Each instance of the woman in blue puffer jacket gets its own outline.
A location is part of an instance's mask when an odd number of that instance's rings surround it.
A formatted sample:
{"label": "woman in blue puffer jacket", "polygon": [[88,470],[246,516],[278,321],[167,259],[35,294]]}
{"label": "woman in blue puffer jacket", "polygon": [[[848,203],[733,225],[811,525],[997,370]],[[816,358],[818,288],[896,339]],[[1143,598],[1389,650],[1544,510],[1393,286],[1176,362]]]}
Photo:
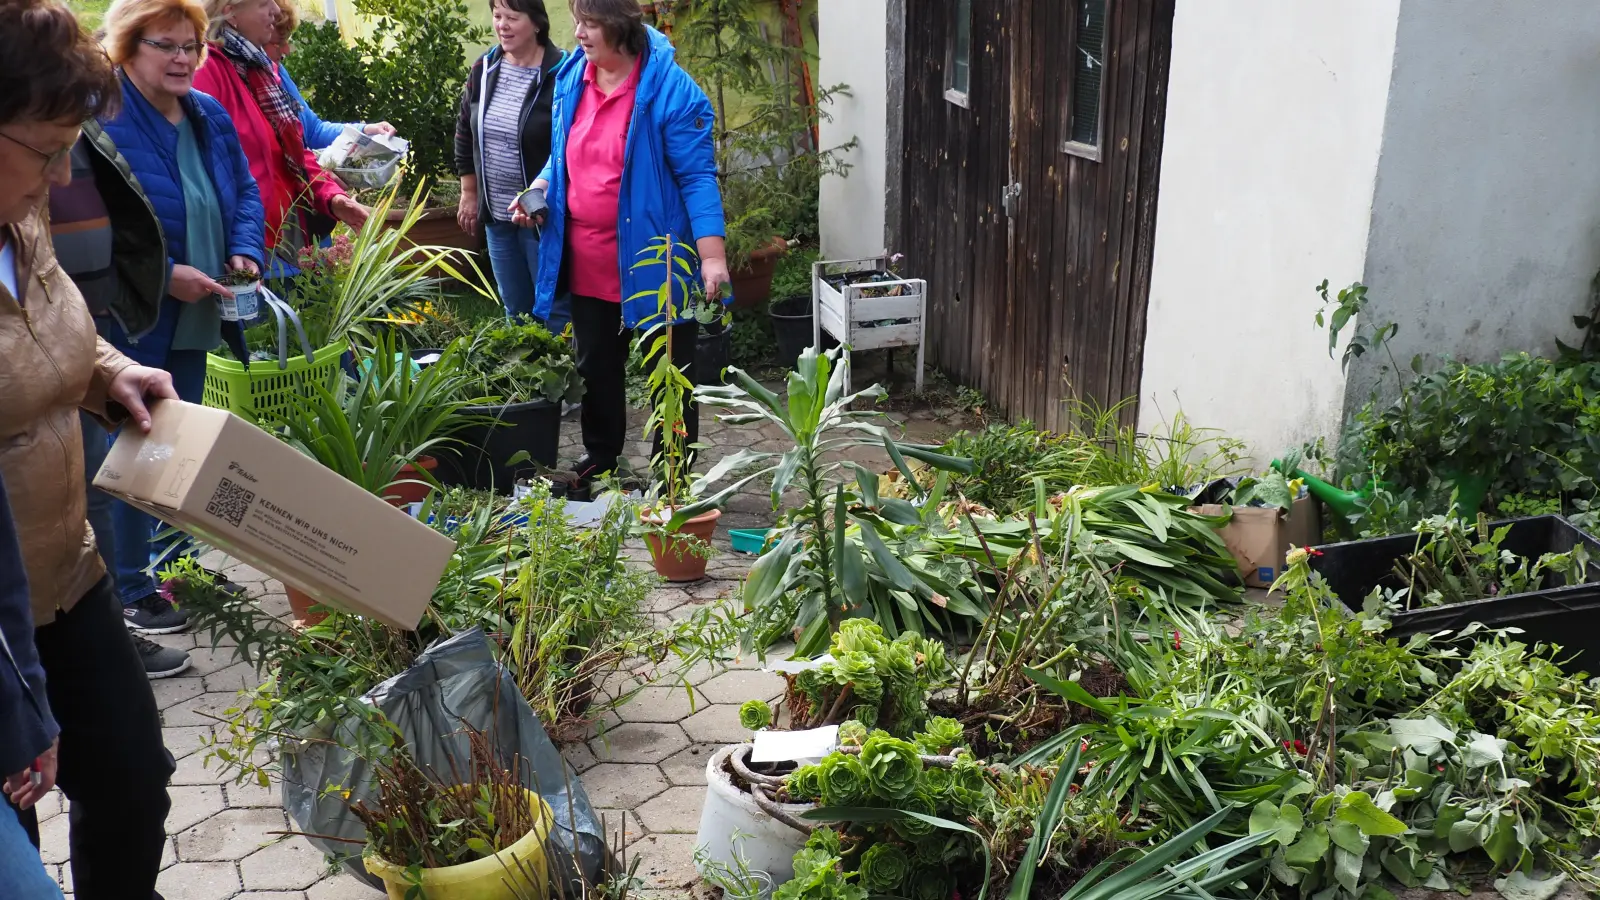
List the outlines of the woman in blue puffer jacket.
{"label": "woman in blue puffer jacket", "polygon": [[[264,209],[232,120],[216,100],[192,88],[194,73],[205,53],[205,12],[196,0],[116,0],[107,12],[105,45],[110,59],[122,69],[123,101],[121,112],[101,124],[129,164],[160,220],[169,256],[168,286],[155,327],[143,334],[127,335],[114,322],[105,338],[139,363],[170,371],[180,399],[202,402],[207,354],[222,342],[221,315],[217,295],[232,296],[216,279],[231,271],[260,272],[265,256]],[[115,509],[117,586],[131,628],[152,634],[181,629],[184,619],[158,596],[158,587],[146,572],[156,520],[120,502]]]}
{"label": "woman in blue puffer jacket", "polygon": [[[575,468],[583,481],[613,470],[623,450],[626,436],[626,365],[632,331],[658,314],[656,298],[636,296],[660,288],[660,268],[633,269],[639,253],[660,235],[697,248],[699,260],[688,260],[708,299],[722,297],[729,279],[724,242],[725,224],[715,159],[713,109],[703,90],[674,62],[675,51],[665,36],[644,24],[638,0],[574,0],[575,38],[583,53],[572,53],[556,71],[550,160],[531,187],[544,193],[549,210],[536,221],[519,212],[518,222],[544,222],[534,316],[547,317],[557,293],[569,291],[578,367],[585,383],[581,422],[585,454]],[[692,368],[698,327],[688,318],[673,327],[674,364]],[[697,442],[698,412],[691,402],[685,412],[686,445]],[[678,295],[673,305],[686,310],[688,297]],[[675,291],[685,284],[674,278]]]}

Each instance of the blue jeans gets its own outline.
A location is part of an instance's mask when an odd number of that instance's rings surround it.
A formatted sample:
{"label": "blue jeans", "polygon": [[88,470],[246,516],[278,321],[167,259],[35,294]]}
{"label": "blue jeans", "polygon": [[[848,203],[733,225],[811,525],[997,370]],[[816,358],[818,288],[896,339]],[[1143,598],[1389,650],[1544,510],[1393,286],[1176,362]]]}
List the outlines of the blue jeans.
{"label": "blue jeans", "polygon": [[[155,545],[152,540],[155,534],[166,527],[158,519],[123,502],[111,499],[111,508],[115,542],[113,574],[117,594],[124,605],[130,605],[157,592],[158,587],[153,576],[146,571],[157,557],[172,558],[173,554],[166,552],[167,544]],[[206,352],[201,350],[170,350],[162,367],[170,373],[180,399],[197,404],[203,400]],[[181,538],[171,543],[179,545],[180,550],[188,541]]]}
{"label": "blue jeans", "polygon": [[[486,229],[491,267],[502,302],[508,316],[531,315],[534,307],[539,264],[539,232],[531,228],[524,228],[509,222],[490,222]],[[570,297],[564,293],[556,297],[545,325],[554,334],[560,335],[571,322]]]}
{"label": "blue jeans", "polygon": [[45,871],[38,850],[30,841],[13,808],[7,802],[0,802],[0,883],[5,885],[6,897],[16,900],[61,900],[63,895],[55,880]]}

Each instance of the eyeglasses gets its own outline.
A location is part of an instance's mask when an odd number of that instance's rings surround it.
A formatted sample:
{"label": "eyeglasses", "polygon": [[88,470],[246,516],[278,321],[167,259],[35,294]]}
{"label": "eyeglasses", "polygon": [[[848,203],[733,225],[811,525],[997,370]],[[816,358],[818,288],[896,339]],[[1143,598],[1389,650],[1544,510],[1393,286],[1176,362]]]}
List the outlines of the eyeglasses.
{"label": "eyeglasses", "polygon": [[48,172],[59,166],[69,158],[72,148],[77,144],[77,136],[72,142],[52,153],[48,153],[37,148],[30,144],[4,132],[0,132],[0,136],[32,152],[44,160],[43,171]]}
{"label": "eyeglasses", "polygon": [[205,45],[199,41],[194,41],[182,44],[176,44],[169,41],[159,41],[141,38],[140,43],[152,47],[159,52],[172,58],[177,58],[180,53],[186,53],[192,58],[197,58]]}

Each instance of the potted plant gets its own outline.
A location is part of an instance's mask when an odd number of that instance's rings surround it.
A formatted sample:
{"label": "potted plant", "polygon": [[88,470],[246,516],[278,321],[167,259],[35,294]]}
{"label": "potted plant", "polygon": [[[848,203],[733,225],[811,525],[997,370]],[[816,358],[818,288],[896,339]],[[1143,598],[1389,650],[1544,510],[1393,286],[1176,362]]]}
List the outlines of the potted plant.
{"label": "potted plant", "polygon": [[231,296],[217,295],[223,321],[232,322],[249,321],[257,316],[259,309],[259,295],[261,279],[259,274],[245,270],[236,270],[224,273],[216,279],[218,283],[229,289]]}
{"label": "potted plant", "polygon": [[[526,316],[510,319],[494,316],[471,326],[454,319],[444,329],[423,327],[415,336],[428,343],[447,343],[452,337],[460,345],[464,379],[461,386],[462,395],[478,399],[462,411],[474,419],[457,437],[458,441],[443,452],[440,476],[444,483],[511,494],[518,479],[528,474],[524,469],[556,466],[563,404],[579,402],[584,388],[569,342],[549,333],[538,321]],[[515,460],[524,456],[537,466],[522,467]]]}
{"label": "potted plant", "polygon": [[502,768],[484,734],[470,730],[471,758],[468,771],[451,773],[460,783],[446,784],[421,769],[402,746],[393,748],[389,757],[372,765],[377,787],[376,806],[357,801],[349,806],[367,828],[367,844],[363,859],[368,872],[382,879],[391,900],[420,896],[480,900],[509,900],[546,896],[549,887],[546,847],[554,815],[539,794],[522,786],[515,773]]}
{"label": "potted plant", "polygon": [[724,900],[770,900],[774,884],[771,875],[764,870],[753,868],[750,860],[743,850],[742,844],[748,835],[736,832],[732,836],[732,860],[726,861],[712,858],[704,845],[697,846],[694,851],[693,862],[697,871],[706,882],[721,890]]}
{"label": "potted plant", "polygon": [[[705,324],[719,315],[714,305],[699,302],[678,267],[689,270],[686,260],[694,257],[694,249],[667,236],[658,238],[638,254],[643,258],[634,268],[662,265],[664,274],[660,288],[643,291],[628,299],[655,295],[658,310],[638,339],[636,348],[645,363],[652,406],[644,433],[658,435],[659,449],[652,460],[654,501],[641,510],[640,519],[656,570],[669,581],[682,582],[702,579],[711,550],[709,540],[721,515],[719,507],[699,505],[692,515],[681,512],[690,495],[690,452],[684,420],[688,399],[696,387],[673,360],[673,325],[686,312]],[[688,310],[681,309],[675,296],[687,296]]]}

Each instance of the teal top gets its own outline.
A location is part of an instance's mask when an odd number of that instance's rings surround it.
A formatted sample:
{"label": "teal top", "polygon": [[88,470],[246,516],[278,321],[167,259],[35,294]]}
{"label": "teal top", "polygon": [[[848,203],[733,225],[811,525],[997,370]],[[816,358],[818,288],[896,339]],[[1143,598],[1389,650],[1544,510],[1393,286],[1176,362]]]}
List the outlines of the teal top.
{"label": "teal top", "polygon": [[[186,209],[186,248],[188,264],[215,279],[224,273],[226,259],[226,236],[223,225],[220,204],[193,127],[188,117],[184,116],[178,123],[177,160]],[[213,350],[221,343],[220,310],[215,298],[205,298],[193,303],[181,303],[171,348],[177,350]]]}

